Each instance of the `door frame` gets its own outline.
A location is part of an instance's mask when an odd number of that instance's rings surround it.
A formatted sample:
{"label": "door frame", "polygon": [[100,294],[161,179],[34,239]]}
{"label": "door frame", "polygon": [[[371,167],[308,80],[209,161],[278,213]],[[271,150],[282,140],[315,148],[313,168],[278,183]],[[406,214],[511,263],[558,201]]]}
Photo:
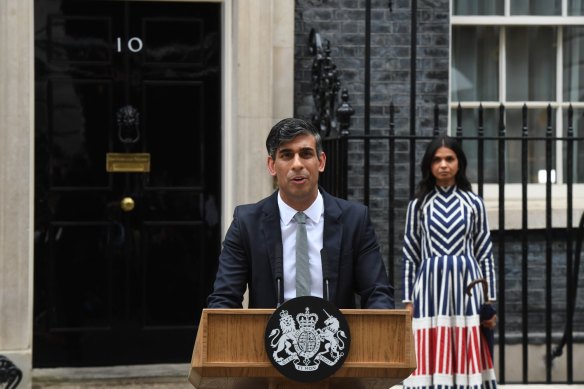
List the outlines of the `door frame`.
{"label": "door frame", "polygon": [[223,45],[223,67],[222,81],[223,89],[222,134],[222,192],[221,207],[223,236],[230,223],[234,207],[238,204],[255,202],[271,193],[273,189],[271,177],[266,172],[266,160],[265,139],[271,126],[281,118],[293,116],[294,50],[294,0],[273,1],[269,0],[218,0],[222,5]]}
{"label": "door frame", "polygon": [[[294,44],[294,0],[246,0],[181,0],[196,2],[221,2],[222,26],[222,164],[221,229],[223,235],[230,222],[233,210],[236,204],[255,202],[272,191],[272,182],[265,169],[266,155],[264,141],[268,131],[278,119],[293,116]],[[0,41],[0,57],[11,59],[3,62],[0,68],[0,97],[0,135],[0,281],[0,354],[12,360],[23,373],[22,387],[31,387],[32,359],[34,244],[34,143],[35,139],[34,108],[34,0],[4,0],[0,12],[0,23],[6,32]]]}

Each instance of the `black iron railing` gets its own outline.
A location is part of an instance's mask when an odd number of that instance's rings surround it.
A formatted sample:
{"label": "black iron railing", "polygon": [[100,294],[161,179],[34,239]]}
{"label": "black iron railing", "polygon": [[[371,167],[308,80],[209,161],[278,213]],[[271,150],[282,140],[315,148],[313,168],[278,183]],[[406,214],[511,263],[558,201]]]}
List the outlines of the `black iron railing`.
{"label": "black iron railing", "polygon": [[[522,361],[520,382],[530,383],[529,359],[535,357],[527,350],[532,343],[545,344],[545,383],[574,383],[574,329],[573,322],[578,302],[576,296],[584,223],[578,229],[573,227],[574,197],[574,151],[584,149],[584,136],[575,136],[573,127],[574,109],[568,108],[568,125],[564,136],[558,136],[552,126],[552,106],[547,106],[545,136],[533,136],[529,133],[527,106],[523,106],[520,136],[508,136],[505,118],[507,114],[505,106],[499,105],[497,131],[489,131],[495,136],[486,136],[482,105],[478,109],[478,123],[472,125],[477,131],[472,135],[464,135],[460,105],[457,110],[454,136],[458,137],[467,154],[476,154],[476,186],[478,194],[484,197],[485,185],[496,185],[498,192],[498,227],[493,230],[494,247],[498,266],[498,322],[496,363],[499,367],[498,381],[506,384],[506,344],[521,342]],[[405,205],[414,192],[414,181],[406,172],[418,170],[420,155],[416,155],[417,146],[423,146],[439,132],[438,108],[435,109],[434,128],[431,135],[401,135],[408,132],[405,128],[397,135],[395,125],[395,110],[391,104],[388,131],[385,135],[353,134],[348,131],[325,139],[325,150],[328,156],[327,167],[321,182],[329,192],[344,198],[356,186],[369,186],[371,174],[379,174],[379,168],[372,172],[369,158],[357,159],[365,166],[354,166],[349,161],[350,150],[367,152],[366,144],[387,144],[387,215],[373,216],[387,223],[387,235],[384,240],[387,244],[388,266],[392,283],[396,286],[395,274],[401,274],[401,262],[396,264],[394,258],[399,258],[403,220],[396,219],[396,212]],[[545,185],[545,225],[534,230],[529,224],[530,206],[528,169],[531,163],[529,149],[542,142],[545,149],[545,181],[541,185]],[[508,210],[505,202],[508,184],[508,146],[513,143],[520,144],[521,192],[520,227],[507,227]],[[565,199],[566,225],[552,225],[553,185],[565,185]],[[544,278],[543,310],[536,313],[541,315],[543,323],[534,319],[534,302],[529,300],[533,277]],[[485,168],[484,155],[487,148],[497,150],[497,177],[495,181],[485,182]],[[560,144],[564,149],[564,172],[562,184],[553,183],[554,151]],[[553,358],[562,354],[566,348],[566,368],[565,379],[552,376]],[[533,249],[529,247],[535,238],[543,248],[542,273],[534,274]],[[552,278],[558,262],[565,254],[565,287],[552,285]],[[507,274],[509,270],[520,273],[520,292],[508,297]],[[565,293],[566,306],[559,309],[554,301],[559,290]],[[511,244],[520,246],[520,253],[511,253]],[[533,331],[539,326],[543,335],[534,336]],[[359,170],[363,176],[351,177],[351,172]],[[369,197],[363,195],[362,201],[369,206]],[[565,253],[558,251],[558,239],[564,249]],[[405,149],[409,151],[409,158],[403,158]],[[356,179],[363,180],[359,185],[355,183]],[[520,306],[520,312],[511,309]],[[359,193],[369,193],[367,188]],[[577,328],[581,334],[584,328]],[[562,330],[564,335],[558,339]],[[580,327],[583,321],[580,316]]]}
{"label": "black iron railing", "polygon": [[[577,313],[577,289],[584,231],[584,214],[579,228],[573,227],[575,169],[574,164],[576,146],[580,150],[579,159],[584,153],[584,136],[574,134],[574,110],[568,106],[568,123],[565,135],[561,136],[554,130],[551,105],[547,105],[545,128],[542,136],[528,127],[528,110],[525,104],[521,110],[521,125],[508,131],[506,106],[497,106],[497,121],[487,121],[482,104],[476,109],[477,121],[469,126],[463,125],[463,110],[459,104],[455,114],[452,135],[457,137],[468,155],[472,153],[475,171],[472,178],[479,196],[485,198],[485,186],[495,187],[497,227],[492,231],[498,270],[498,303],[497,351],[498,379],[499,383],[575,383],[573,347],[576,341],[584,346],[584,316]],[[396,128],[396,109],[392,103],[389,107],[388,131],[371,132],[371,0],[365,0],[364,81],[363,97],[357,102],[362,108],[362,122],[358,130],[350,131],[349,123],[353,110],[348,103],[348,94],[344,89],[341,95],[342,103],[338,106],[337,93],[340,89],[340,73],[330,57],[330,42],[323,43],[317,31],[311,30],[309,45],[314,58],[312,79],[315,110],[313,121],[325,138],[324,145],[327,156],[327,167],[319,181],[329,192],[343,198],[358,200],[374,209],[372,219],[382,232],[381,241],[388,265],[390,280],[395,286],[400,286],[401,263],[400,259],[405,207],[414,194],[421,151],[427,142],[440,132],[439,107],[434,105],[432,130],[420,133],[416,90],[417,80],[417,0],[411,2],[410,78],[408,127]],[[528,191],[533,182],[534,152],[536,146],[542,150],[544,178],[544,219],[544,225],[533,228],[533,200]],[[566,222],[564,226],[552,225],[553,186],[565,187]],[[529,347],[535,344],[545,346],[545,379],[532,379],[533,371],[529,371],[530,359],[536,358]],[[511,181],[520,186],[520,218],[511,217],[504,201],[511,191],[508,185]],[[563,177],[561,184],[553,183],[554,154],[560,145],[564,150],[562,163]],[[522,361],[506,360],[507,345],[521,343]],[[565,378],[552,373],[554,359],[565,353],[566,361]],[[530,295],[534,287],[534,278],[543,280],[541,300],[534,302]],[[517,363],[521,364],[521,378],[507,379],[506,365],[512,365],[516,371]],[[553,273],[560,265],[565,267],[562,281],[565,285],[554,285]],[[556,302],[560,293],[565,293],[565,307]],[[520,153],[519,158],[511,159],[510,146]],[[519,280],[508,280],[508,273],[519,273]],[[579,319],[578,328],[574,327],[574,318]],[[379,191],[387,195],[380,201]],[[574,331],[580,334],[575,342]],[[510,164],[515,164],[513,172],[509,168]]]}

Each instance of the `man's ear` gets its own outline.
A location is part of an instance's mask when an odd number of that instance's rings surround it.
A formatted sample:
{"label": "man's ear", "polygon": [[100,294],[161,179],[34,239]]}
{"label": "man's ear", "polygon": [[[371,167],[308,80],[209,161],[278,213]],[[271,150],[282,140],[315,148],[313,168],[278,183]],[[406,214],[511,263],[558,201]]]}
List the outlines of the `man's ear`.
{"label": "man's ear", "polygon": [[326,163],[326,154],[323,152],[322,151],[319,160],[319,169],[318,169],[320,173],[324,172]]}
{"label": "man's ear", "polygon": [[275,162],[271,156],[268,156],[267,159],[267,166],[269,174],[274,177],[276,176],[275,165],[274,167]]}

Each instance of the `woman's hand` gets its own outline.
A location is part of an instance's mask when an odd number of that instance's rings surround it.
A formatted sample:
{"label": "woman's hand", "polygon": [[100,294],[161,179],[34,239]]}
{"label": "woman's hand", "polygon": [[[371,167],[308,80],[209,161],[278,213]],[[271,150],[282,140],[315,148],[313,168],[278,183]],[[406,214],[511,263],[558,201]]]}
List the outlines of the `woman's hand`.
{"label": "woman's hand", "polygon": [[493,329],[496,326],[497,316],[495,313],[490,319],[482,321],[481,324],[484,327],[489,329]]}

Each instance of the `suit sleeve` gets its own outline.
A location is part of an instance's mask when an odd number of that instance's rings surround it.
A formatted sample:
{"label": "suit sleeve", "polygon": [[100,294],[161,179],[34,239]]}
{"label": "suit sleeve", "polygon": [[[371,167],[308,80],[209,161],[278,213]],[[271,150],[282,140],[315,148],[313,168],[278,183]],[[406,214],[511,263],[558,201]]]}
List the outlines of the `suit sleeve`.
{"label": "suit sleeve", "polygon": [[412,303],[412,294],[415,278],[421,262],[421,242],[420,223],[418,201],[414,200],[409,203],[407,211],[404,234],[403,251],[402,259],[403,267],[403,303]]}
{"label": "suit sleeve", "polygon": [[393,309],[395,306],[393,298],[393,288],[389,282],[388,278],[376,235],[372,224],[366,207],[361,220],[360,233],[358,238],[356,270],[355,272],[356,280],[356,291],[361,297],[361,307],[369,309]]}
{"label": "suit sleeve", "polygon": [[214,285],[214,289],[207,301],[208,308],[242,308],[243,304],[243,298],[247,283],[249,268],[248,256],[247,256],[242,237],[242,230],[238,216],[238,207],[234,212],[233,220],[226,234],[219,260],[218,269]]}
{"label": "suit sleeve", "polygon": [[478,197],[476,197],[475,206],[475,210],[476,216],[474,230],[474,254],[481,268],[482,273],[488,284],[488,299],[492,301],[496,300],[496,282],[494,266],[494,258],[490,233],[486,212],[483,201]]}

